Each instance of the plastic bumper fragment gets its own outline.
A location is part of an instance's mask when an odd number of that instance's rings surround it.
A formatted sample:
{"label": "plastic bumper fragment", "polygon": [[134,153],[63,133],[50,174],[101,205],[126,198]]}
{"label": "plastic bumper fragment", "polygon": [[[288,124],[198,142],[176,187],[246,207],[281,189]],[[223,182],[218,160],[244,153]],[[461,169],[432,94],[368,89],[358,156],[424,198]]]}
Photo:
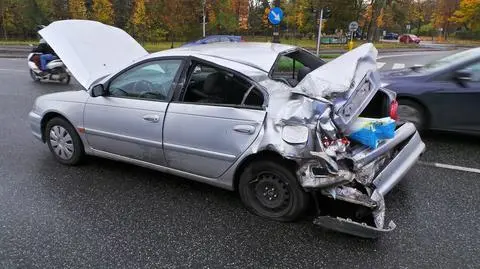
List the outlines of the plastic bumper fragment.
{"label": "plastic bumper fragment", "polygon": [[390,221],[388,227],[384,229],[371,226],[364,223],[359,223],[351,220],[338,217],[334,218],[329,216],[321,216],[316,218],[313,222],[315,225],[335,231],[344,233],[363,238],[374,239],[394,230],[396,228],[396,224],[392,221]]}

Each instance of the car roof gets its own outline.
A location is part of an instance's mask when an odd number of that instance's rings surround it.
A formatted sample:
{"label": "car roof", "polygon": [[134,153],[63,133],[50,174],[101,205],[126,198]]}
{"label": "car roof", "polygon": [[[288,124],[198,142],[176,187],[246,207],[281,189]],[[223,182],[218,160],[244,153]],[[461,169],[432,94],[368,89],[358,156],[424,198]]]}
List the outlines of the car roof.
{"label": "car roof", "polygon": [[232,61],[238,63],[261,70],[268,73],[274,64],[279,54],[292,50],[298,49],[298,47],[289,45],[273,43],[246,42],[232,43],[225,43],[214,43],[189,47],[180,47],[150,54],[149,57],[172,56],[194,56],[200,58],[208,57]]}

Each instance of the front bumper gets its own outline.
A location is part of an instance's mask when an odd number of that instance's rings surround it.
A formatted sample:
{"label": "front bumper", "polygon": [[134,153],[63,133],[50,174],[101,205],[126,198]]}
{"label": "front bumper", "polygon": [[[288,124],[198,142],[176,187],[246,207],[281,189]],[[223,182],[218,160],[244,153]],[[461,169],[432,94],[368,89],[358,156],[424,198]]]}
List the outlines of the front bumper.
{"label": "front bumper", "polygon": [[28,116],[31,129],[32,133],[34,136],[34,137],[43,142],[41,126],[41,116],[32,111],[31,111]]}

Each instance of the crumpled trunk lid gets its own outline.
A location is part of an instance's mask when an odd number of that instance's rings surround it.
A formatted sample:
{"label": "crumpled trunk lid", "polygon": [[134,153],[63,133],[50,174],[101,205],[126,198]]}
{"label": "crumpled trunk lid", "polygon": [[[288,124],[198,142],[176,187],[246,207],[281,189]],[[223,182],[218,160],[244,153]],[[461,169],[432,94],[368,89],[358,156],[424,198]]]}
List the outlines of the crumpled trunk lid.
{"label": "crumpled trunk lid", "polygon": [[81,85],[86,88],[90,87],[92,82],[101,77],[109,74],[149,54],[139,43],[124,31],[118,28],[95,21],[83,20],[63,20],[56,21],[39,31],[39,33],[53,49]]}
{"label": "crumpled trunk lid", "polygon": [[349,125],[351,125],[368,104],[380,87],[380,77],[377,70],[376,61],[378,52],[372,43],[368,43],[348,52],[307,74],[303,80],[296,86],[292,92],[310,97],[314,99],[333,104],[333,110],[334,114],[333,119],[338,128],[343,132],[347,130]]}

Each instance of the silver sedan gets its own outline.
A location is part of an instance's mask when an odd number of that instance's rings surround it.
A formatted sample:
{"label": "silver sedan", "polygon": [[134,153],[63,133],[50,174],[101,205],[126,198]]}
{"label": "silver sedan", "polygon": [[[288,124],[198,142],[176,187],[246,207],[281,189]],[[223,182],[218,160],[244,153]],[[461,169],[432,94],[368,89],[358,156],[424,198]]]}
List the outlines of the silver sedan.
{"label": "silver sedan", "polygon": [[249,210],[258,215],[280,221],[291,221],[299,218],[311,205],[319,212],[313,223],[324,227],[364,237],[374,237],[394,229],[395,223],[386,224],[384,197],[414,164],[425,147],[413,124],[408,123],[396,125],[393,137],[381,140],[372,147],[348,138],[359,118],[396,118],[395,93],[381,87],[375,61],[377,52],[373,45],[366,44],[328,63],[298,47],[265,43],[222,43],[181,48],[150,54],[123,30],[92,21],[69,20],[54,22],[39,32],[56,52],[84,89],[45,95],[37,99],[29,116],[33,135],[46,144],[56,159],[66,165],[78,165],[87,154],[135,164],[240,192],[241,199]]}

